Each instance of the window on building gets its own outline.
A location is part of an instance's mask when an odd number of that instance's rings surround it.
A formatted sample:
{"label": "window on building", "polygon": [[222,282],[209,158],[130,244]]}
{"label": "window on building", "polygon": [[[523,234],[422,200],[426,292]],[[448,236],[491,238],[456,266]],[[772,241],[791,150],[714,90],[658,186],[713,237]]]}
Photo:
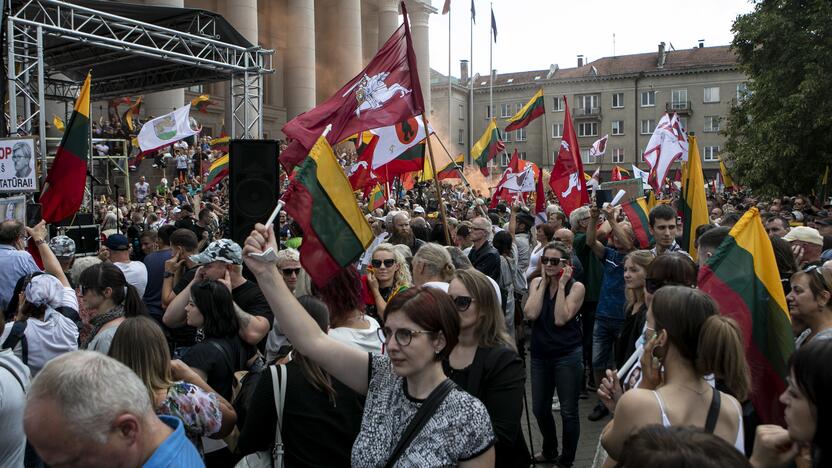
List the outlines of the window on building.
{"label": "window on building", "polygon": [[460,145],[464,145],[465,143],[465,138],[464,129],[459,129],[458,132],[458,144]]}
{"label": "window on building", "polygon": [[528,154],[525,152],[518,152],[519,159],[524,161],[527,159],[526,155]]}
{"label": "window on building", "polygon": [[720,102],[720,87],[705,87],[704,90],[704,103],[716,103]]}
{"label": "window on building", "polygon": [[503,133],[502,134],[504,143],[505,142],[511,142],[512,140],[512,133],[514,132],[505,132]]}
{"label": "window on building", "polygon": [[515,141],[519,142],[526,141],[526,128],[522,128],[515,131]]}
{"label": "window on building", "polygon": [[500,166],[506,168],[504,167],[508,167],[510,160],[510,156],[506,153],[504,152],[500,154]]}
{"label": "window on building", "polygon": [[688,131],[688,118],[686,117],[679,117],[680,126],[683,131],[686,132]]}
{"label": "window on building", "polygon": [[673,89],[671,92],[671,96],[672,100],[671,104],[671,108],[675,110],[688,108],[688,96],[687,89]]}
{"label": "window on building", "polygon": [[555,164],[555,161],[557,157],[558,151],[553,151],[549,156],[549,165],[552,166]]}
{"label": "window on building", "polygon": [[460,120],[464,120],[465,116],[464,107],[462,104],[459,104],[458,107],[458,119]]}
{"label": "window on building", "polygon": [[512,115],[516,115],[522,108],[525,103],[515,103],[515,107],[514,114]]}
{"label": "window on building", "polygon": [[598,105],[599,99],[599,95],[592,94],[594,95],[584,95],[578,96],[578,101],[577,103],[580,108],[583,109],[585,115],[589,115],[592,114],[592,109],[596,109],[600,106]]}
{"label": "window on building", "polygon": [[655,107],[655,91],[650,90],[641,92],[641,107]]}
{"label": "window on building", "polygon": [[554,123],[556,124],[552,124],[552,138],[560,138],[562,137],[563,129],[563,124],[561,123]]}
{"label": "window on building", "polygon": [[612,108],[623,108],[624,106],[624,94],[623,92],[621,93],[613,93],[612,96]]}
{"label": "window on building", "polygon": [[488,120],[489,120],[493,117],[492,114],[491,110],[491,106],[487,104],[486,106],[485,104],[486,111],[486,115],[485,119]]}
{"label": "window on building", "polygon": [[718,146],[703,146],[703,157],[704,161],[718,161],[719,157],[720,147]]}
{"label": "window on building", "polygon": [[583,137],[593,136],[597,136],[598,132],[598,122],[583,122],[578,125],[578,136]]}
{"label": "window on building", "polygon": [[720,129],[719,125],[720,123],[720,116],[705,116],[705,119],[703,131],[706,132],[718,132]]}
{"label": "window on building", "polygon": [[624,121],[620,120],[614,120],[616,121],[612,121],[612,125],[611,132],[612,135],[623,135],[624,133]]}
{"label": "window on building", "polygon": [[563,111],[564,107],[563,106],[563,100],[561,96],[554,96],[553,99],[553,104],[552,108],[553,112],[559,112]]}
{"label": "window on building", "polygon": [[203,94],[204,92],[204,86],[202,85],[192,85],[187,88],[189,92],[195,93],[198,94]]}
{"label": "window on building", "polygon": [[740,83],[736,85],[736,98],[738,103],[744,102],[750,94],[746,83]]}
{"label": "window on building", "polygon": [[612,162],[617,164],[622,163],[624,162],[625,152],[624,148],[618,147],[617,147],[613,149],[612,160]]}
{"label": "window on building", "polygon": [[582,148],[581,153],[582,160],[584,164],[591,164],[595,162],[594,158],[590,156],[590,154],[589,149],[583,149]]}
{"label": "window on building", "polygon": [[656,122],[654,119],[643,119],[640,123],[640,134],[651,134],[655,131]]}
{"label": "window on building", "polygon": [[511,109],[511,104],[501,104],[501,117],[503,118],[507,118],[512,116]]}

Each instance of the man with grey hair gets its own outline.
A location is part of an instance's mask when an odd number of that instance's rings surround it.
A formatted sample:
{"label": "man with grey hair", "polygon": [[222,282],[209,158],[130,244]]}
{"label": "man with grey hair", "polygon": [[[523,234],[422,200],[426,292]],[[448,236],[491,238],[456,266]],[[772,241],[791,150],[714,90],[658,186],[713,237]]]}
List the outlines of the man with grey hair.
{"label": "man with grey hair", "polygon": [[0,309],[5,309],[10,301],[16,284],[19,278],[28,274],[40,271],[31,254],[25,251],[26,244],[25,239],[26,232],[23,224],[15,220],[8,220],[0,223],[0,265],[3,265],[0,269]]}
{"label": "man with grey hair", "polygon": [[28,178],[34,170],[32,153],[28,144],[24,142],[18,142],[13,146],[12,153],[12,158],[14,163],[15,173],[15,177],[20,178]]}
{"label": "man with grey hair", "polygon": [[91,468],[120,466],[129,467],[204,467],[203,463],[196,449],[186,437],[182,420],[171,416],[157,416],[145,385],[131,369],[116,360],[97,352],[87,351],[76,351],[57,357],[49,362],[32,382],[24,415],[24,430],[29,441],[43,461],[50,466],[74,466]]}
{"label": "man with grey hair", "polygon": [[500,255],[490,242],[490,237],[492,233],[492,224],[486,217],[477,217],[472,220],[472,226],[469,238],[474,243],[468,256],[475,269],[492,278],[499,284],[500,283],[501,267]]}

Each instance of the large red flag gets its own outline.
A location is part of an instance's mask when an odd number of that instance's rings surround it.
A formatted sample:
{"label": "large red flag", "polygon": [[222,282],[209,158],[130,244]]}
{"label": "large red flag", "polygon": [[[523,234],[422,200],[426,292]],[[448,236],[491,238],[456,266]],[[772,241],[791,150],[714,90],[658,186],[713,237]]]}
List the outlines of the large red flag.
{"label": "large red flag", "polygon": [[361,190],[365,189],[369,186],[371,188],[377,183],[372,173],[372,159],[375,147],[378,141],[378,137],[373,137],[369,144],[364,147],[358,159],[348,170],[348,177],[353,190]]}
{"label": "large red flag", "polygon": [[404,16],[404,22],[391,36],[365,68],[331,97],[311,110],[297,116],[282,127],[282,131],[291,142],[279,159],[286,168],[294,167],[308,155],[308,149],[312,147],[327,125],[331,123],[332,127],[326,138],[332,145],[361,131],[393,125],[415,115],[423,114],[424,104],[413,46],[405,7],[403,2],[401,6]]}
{"label": "large red flag", "polygon": [[612,170],[611,176],[611,180],[614,181],[622,181],[623,179],[620,170],[618,166],[614,166]]}
{"label": "large red flag", "polygon": [[549,184],[555,193],[564,212],[568,216],[575,209],[589,203],[589,198],[587,190],[580,150],[565,95],[564,97],[565,112],[563,125],[564,131],[558,156],[552,171]]}

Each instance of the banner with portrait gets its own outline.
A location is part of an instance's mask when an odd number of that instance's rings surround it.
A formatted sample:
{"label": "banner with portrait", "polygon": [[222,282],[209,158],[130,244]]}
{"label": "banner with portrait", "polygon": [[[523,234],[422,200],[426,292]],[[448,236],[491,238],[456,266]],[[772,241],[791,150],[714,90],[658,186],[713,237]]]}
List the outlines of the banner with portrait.
{"label": "banner with portrait", "polygon": [[25,224],[26,220],[26,197],[22,195],[18,196],[4,198],[0,198],[0,221],[15,220]]}
{"label": "banner with portrait", "polygon": [[10,193],[33,192],[38,190],[37,182],[35,142],[33,138],[6,138],[0,140],[0,193]]}

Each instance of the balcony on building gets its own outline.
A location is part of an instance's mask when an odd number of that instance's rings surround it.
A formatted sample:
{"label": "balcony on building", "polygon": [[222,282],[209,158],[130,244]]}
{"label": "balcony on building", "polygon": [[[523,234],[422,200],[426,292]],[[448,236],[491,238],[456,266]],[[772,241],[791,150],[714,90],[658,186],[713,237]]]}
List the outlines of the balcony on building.
{"label": "balcony on building", "polygon": [[692,112],[692,105],[691,101],[672,101],[666,103],[666,112],[674,112],[680,115],[690,115]]}
{"label": "balcony on building", "polygon": [[573,115],[575,119],[588,120],[592,119],[601,121],[601,107],[577,107],[574,111]]}

